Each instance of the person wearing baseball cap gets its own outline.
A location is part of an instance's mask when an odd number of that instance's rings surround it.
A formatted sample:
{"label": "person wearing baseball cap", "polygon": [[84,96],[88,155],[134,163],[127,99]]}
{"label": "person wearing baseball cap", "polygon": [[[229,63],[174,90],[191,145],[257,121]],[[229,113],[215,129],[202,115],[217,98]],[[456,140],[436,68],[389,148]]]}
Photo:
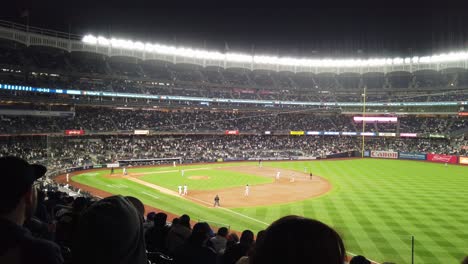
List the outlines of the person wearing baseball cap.
{"label": "person wearing baseball cap", "polygon": [[35,164],[31,165],[23,159],[11,156],[0,157],[0,244],[0,263],[49,263],[54,264],[59,263],[63,263],[63,259],[59,247],[53,242],[41,239],[34,238],[29,231],[23,227],[24,222],[33,216],[36,207],[37,195],[34,182],[45,174],[47,170],[44,166]]}

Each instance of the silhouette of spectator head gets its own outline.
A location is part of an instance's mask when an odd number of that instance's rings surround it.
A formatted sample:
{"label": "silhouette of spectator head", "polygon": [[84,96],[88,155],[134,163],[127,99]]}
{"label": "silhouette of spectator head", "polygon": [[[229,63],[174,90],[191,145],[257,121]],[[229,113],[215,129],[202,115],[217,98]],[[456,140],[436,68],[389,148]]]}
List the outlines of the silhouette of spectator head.
{"label": "silhouette of spectator head", "polygon": [[207,222],[200,222],[196,224],[195,224],[193,228],[192,232],[189,238],[188,239],[188,243],[199,246],[203,245],[210,236],[211,229]]}
{"label": "silhouette of spectator head", "polygon": [[164,227],[166,224],[167,218],[167,214],[163,213],[157,213],[154,217],[154,226],[157,227]]}
{"label": "silhouette of spectator head", "polygon": [[239,243],[245,245],[251,245],[254,241],[254,233],[252,231],[248,230],[244,230],[241,235]]}
{"label": "silhouette of spectator head", "polygon": [[126,196],[125,198],[133,204],[133,205],[137,210],[142,220],[144,220],[144,215],[145,211],[144,204],[137,198],[130,196]]}
{"label": "silhouette of spectator head", "polygon": [[151,222],[154,221],[154,218],[156,214],[156,212],[152,212],[148,213],[146,217],[147,221],[147,222]]}
{"label": "silhouette of spectator head", "polygon": [[346,256],[345,248],[341,238],[336,231],[319,221],[297,216],[286,216],[272,223],[266,230],[265,236],[257,244],[250,263],[255,264],[298,263],[314,263],[343,264]]}
{"label": "silhouette of spectator head", "polygon": [[365,258],[365,257],[361,255],[356,255],[358,256],[355,256],[351,259],[350,264],[371,264],[371,262]]}
{"label": "silhouette of spectator head", "polygon": [[23,225],[24,221],[32,217],[35,211],[37,204],[37,192],[35,187],[33,186],[34,182],[45,174],[47,170],[44,166],[36,164],[32,165],[20,158],[10,156],[0,157],[0,173],[2,181],[0,185],[0,216],[7,218],[19,225]]}
{"label": "silhouette of spectator head", "polygon": [[190,223],[190,217],[187,215],[186,214],[182,215],[179,219],[179,224],[188,228],[191,228]]}
{"label": "silhouette of spectator head", "polygon": [[78,264],[90,263],[103,264],[112,264],[116,263],[125,264],[135,263],[140,264],[147,264],[142,220],[140,214],[130,201],[124,197],[119,195],[108,197],[96,202],[84,211],[78,225],[78,230],[75,239],[73,249],[73,263]]}
{"label": "silhouette of spectator head", "polygon": [[468,264],[468,257],[467,255],[461,263],[462,264]]}
{"label": "silhouette of spectator head", "polygon": [[217,235],[221,236],[222,237],[227,237],[228,233],[228,229],[226,227],[222,227],[218,229]]}

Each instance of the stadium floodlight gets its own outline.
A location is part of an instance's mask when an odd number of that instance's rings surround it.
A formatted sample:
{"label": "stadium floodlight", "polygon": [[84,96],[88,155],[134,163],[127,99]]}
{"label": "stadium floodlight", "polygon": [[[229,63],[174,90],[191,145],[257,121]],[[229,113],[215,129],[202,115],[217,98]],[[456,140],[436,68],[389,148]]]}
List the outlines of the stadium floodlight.
{"label": "stadium floodlight", "polygon": [[97,43],[102,46],[108,46],[110,45],[110,41],[104,37],[100,36],[98,36],[97,39]]}
{"label": "stadium floodlight", "polygon": [[255,63],[268,64],[279,64],[281,63],[281,59],[277,57],[269,56],[254,56],[253,59]]}
{"label": "stadium floodlight", "polygon": [[97,44],[97,38],[92,35],[86,35],[82,40],[83,42],[87,44],[91,44],[93,45]]}
{"label": "stadium floodlight", "polygon": [[265,64],[274,65],[304,67],[322,67],[326,68],[349,67],[375,67],[397,65],[420,64],[442,63],[468,60],[468,52],[465,51],[436,54],[431,56],[398,58],[380,58],[358,59],[333,59],[327,58],[321,59],[301,58],[283,57],[263,55],[254,55],[238,53],[222,53],[217,51],[199,50],[190,48],[148,43],[137,41],[113,38],[106,38],[102,36],[87,35],[83,37],[82,42],[86,44],[106,47],[140,51],[157,54],[184,57],[207,60],[214,60],[232,62]]}
{"label": "stadium floodlight", "polygon": [[399,65],[403,64],[404,60],[401,58],[400,58],[396,57],[398,58],[393,58],[392,62],[394,66],[395,65]]}
{"label": "stadium floodlight", "polygon": [[227,53],[226,55],[226,59],[235,62],[252,62],[253,58],[252,56],[243,54],[233,53]]}
{"label": "stadium floodlight", "polygon": [[422,64],[429,63],[431,62],[431,57],[429,56],[424,56],[419,58],[419,63],[424,63]]}

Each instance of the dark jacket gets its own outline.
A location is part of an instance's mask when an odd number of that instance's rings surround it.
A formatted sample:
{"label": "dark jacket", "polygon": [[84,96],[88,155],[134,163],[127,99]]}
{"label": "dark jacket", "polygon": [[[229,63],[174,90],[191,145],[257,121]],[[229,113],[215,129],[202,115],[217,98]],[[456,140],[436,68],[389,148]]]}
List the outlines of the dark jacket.
{"label": "dark jacket", "polygon": [[5,219],[0,218],[0,263],[5,264],[14,263],[31,264],[29,263],[46,264],[60,264],[64,262],[59,247],[53,242],[41,239],[34,238],[28,230],[20,226]]}

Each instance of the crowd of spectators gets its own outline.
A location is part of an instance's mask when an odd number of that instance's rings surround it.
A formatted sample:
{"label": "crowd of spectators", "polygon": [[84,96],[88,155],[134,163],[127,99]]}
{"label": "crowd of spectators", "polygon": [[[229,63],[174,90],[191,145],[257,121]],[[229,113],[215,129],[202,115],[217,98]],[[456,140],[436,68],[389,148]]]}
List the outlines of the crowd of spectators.
{"label": "crowd of spectators", "polygon": [[[276,136],[272,135],[256,136],[193,135],[188,136],[108,136],[63,137],[8,137],[0,139],[0,155],[14,155],[46,164],[53,170],[73,167],[86,166],[90,167],[94,164],[104,164],[128,160],[149,160],[144,164],[159,164],[164,159],[170,158],[179,160],[184,163],[203,162],[212,162],[221,160],[291,159],[319,157],[351,151],[362,151],[362,141],[360,137],[342,136]],[[404,138],[379,138],[366,138],[365,145],[365,150],[389,150],[405,152],[416,152],[459,155],[467,155],[468,141],[461,138],[449,140],[445,139]]]}
{"label": "crowd of spectators", "polygon": [[[311,111],[270,112],[196,111],[173,111],[137,110],[91,107],[75,107],[68,117],[30,116],[0,115],[0,133],[6,134],[29,133],[61,133],[65,130],[74,129],[81,129],[89,131],[113,132],[118,131],[132,131],[136,129],[150,129],[155,131],[174,132],[192,132],[238,130],[244,132],[262,133],[266,131],[288,131],[292,130],[315,131],[362,131],[362,124],[354,122],[352,116],[334,114],[330,115],[318,114]],[[381,132],[426,133],[449,133],[453,130],[457,130],[467,127],[466,118],[450,117],[446,118],[440,117],[417,117],[405,116],[399,118],[398,123],[366,123],[366,131]]]}

